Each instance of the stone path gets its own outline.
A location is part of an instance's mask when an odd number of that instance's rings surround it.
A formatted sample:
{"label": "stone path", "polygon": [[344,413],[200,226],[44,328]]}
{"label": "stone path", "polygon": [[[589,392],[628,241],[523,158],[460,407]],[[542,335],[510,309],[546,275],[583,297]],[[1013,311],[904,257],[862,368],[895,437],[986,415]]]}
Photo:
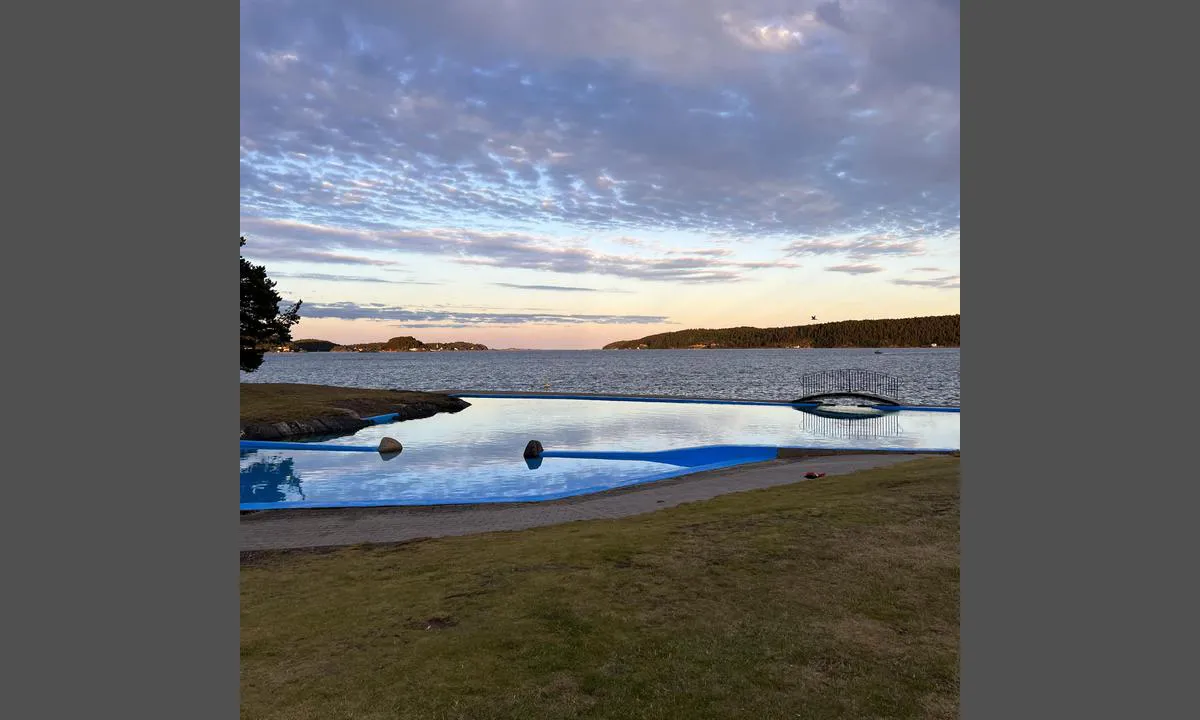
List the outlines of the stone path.
{"label": "stone path", "polygon": [[242,516],[240,527],[240,550],[253,551],[337,546],[365,543],[389,543],[415,539],[524,529],[581,520],[622,518],[728,494],[804,481],[804,474],[812,469],[833,476],[910,461],[925,456],[902,454],[874,454],[866,455],[845,455],[775,461],[705,472],[631,488],[556,501],[537,503],[280,511],[269,511]]}

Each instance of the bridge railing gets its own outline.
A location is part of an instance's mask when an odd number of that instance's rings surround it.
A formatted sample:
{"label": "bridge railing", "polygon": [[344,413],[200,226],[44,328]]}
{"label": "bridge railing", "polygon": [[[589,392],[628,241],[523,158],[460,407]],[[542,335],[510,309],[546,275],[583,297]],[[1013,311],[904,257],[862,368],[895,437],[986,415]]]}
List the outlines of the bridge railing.
{"label": "bridge railing", "polygon": [[799,401],[811,396],[827,396],[841,394],[871,396],[875,399],[896,402],[901,392],[901,383],[898,378],[881,372],[863,369],[838,369],[806,373],[799,378],[797,383],[800,395]]}

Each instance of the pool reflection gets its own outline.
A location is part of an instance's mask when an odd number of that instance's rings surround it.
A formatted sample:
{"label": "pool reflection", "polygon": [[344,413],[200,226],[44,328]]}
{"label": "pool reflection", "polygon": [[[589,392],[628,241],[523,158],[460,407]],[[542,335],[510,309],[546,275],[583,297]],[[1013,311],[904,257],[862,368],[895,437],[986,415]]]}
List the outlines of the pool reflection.
{"label": "pool reflection", "polygon": [[650,452],[717,445],[759,445],[791,447],[860,447],[866,449],[958,448],[960,414],[901,411],[877,417],[841,421],[797,412],[790,407],[632,403],[606,401],[473,398],[471,407],[455,414],[367,428],[354,435],[326,440],[338,444],[376,444],[384,436],[395,437],[405,445],[404,453],[386,464],[376,455],[361,453],[260,451],[259,455],[243,453],[241,471],[243,510],[276,507],[316,507],[370,504],[423,504],[536,500],[568,494],[619,487],[655,477],[686,472],[686,468],[637,460],[562,458],[531,465],[521,455],[528,440],[539,439],[548,451],[604,452],[609,451]]}

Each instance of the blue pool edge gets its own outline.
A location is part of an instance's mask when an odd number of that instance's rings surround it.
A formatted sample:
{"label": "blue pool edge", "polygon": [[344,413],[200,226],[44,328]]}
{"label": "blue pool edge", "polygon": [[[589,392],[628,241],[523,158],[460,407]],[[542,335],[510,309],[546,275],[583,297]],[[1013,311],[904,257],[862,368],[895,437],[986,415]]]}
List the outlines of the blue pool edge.
{"label": "blue pool edge", "polygon": [[264,503],[240,503],[240,511],[253,511],[401,507],[466,506],[479,505],[514,504],[546,502],[624,489],[698,473],[779,459],[779,452],[787,451],[829,453],[894,454],[908,455],[931,454],[947,455],[960,452],[959,448],[875,449],[815,447],[782,447],[762,446],[763,456],[749,456],[741,455],[718,462],[666,471],[616,486],[600,485],[541,495],[515,497],[493,497],[465,500],[456,499],[436,500],[413,500],[387,499],[364,501]]}

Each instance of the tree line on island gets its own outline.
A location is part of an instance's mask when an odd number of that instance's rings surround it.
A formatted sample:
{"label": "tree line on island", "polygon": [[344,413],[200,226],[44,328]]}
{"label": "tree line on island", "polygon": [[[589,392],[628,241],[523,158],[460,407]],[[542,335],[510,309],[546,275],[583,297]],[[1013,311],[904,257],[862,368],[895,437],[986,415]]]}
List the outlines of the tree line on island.
{"label": "tree line on island", "polygon": [[315,339],[301,339],[292,341],[278,347],[273,347],[268,349],[285,352],[438,352],[461,351],[484,351],[490,349],[485,345],[460,341],[450,342],[422,342],[410,336],[401,336],[392,338],[384,342],[375,342],[351,344],[340,344],[325,340]]}
{"label": "tree line on island", "polygon": [[893,319],[845,321],[771,328],[739,327],[719,329],[691,329],[651,335],[638,339],[614,342],[604,346],[605,350],[720,348],[740,349],[761,348],[860,348],[939,347],[958,347],[960,342],[960,314]]}

